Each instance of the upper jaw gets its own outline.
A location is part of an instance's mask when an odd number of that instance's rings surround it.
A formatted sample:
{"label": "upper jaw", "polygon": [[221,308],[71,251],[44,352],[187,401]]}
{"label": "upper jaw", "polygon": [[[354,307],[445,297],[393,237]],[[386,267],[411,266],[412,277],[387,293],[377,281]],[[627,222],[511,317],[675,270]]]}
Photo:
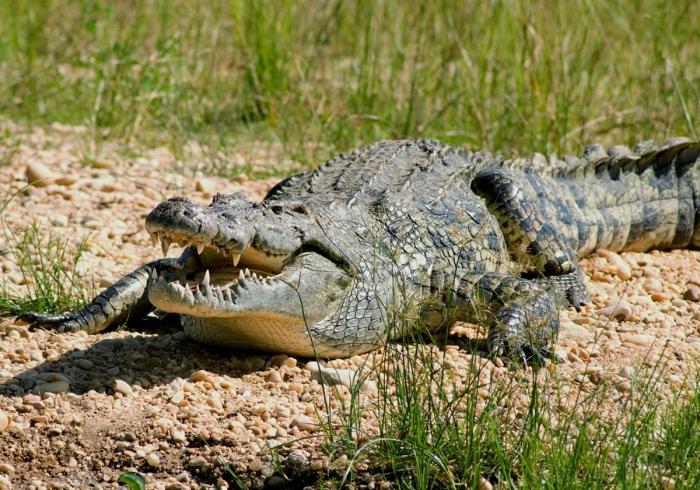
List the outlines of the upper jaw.
{"label": "upper jaw", "polygon": [[184,247],[191,247],[200,255],[208,248],[222,255],[229,257],[235,268],[242,257],[247,266],[278,272],[283,262],[301,246],[303,232],[299,216],[277,216],[263,204],[251,202],[241,195],[236,194],[228,196],[217,195],[209,207],[201,207],[189,199],[178,197],[172,198],[159,204],[146,217],[145,227],[154,245],[160,242],[164,256],[173,242]]}

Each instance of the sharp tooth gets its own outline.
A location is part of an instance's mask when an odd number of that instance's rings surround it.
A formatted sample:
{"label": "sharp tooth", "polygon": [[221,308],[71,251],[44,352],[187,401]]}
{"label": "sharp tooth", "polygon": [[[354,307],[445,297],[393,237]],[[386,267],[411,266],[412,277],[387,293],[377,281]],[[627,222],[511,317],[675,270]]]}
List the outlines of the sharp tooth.
{"label": "sharp tooth", "polygon": [[244,279],[245,277],[245,275],[243,269],[240,269],[239,272],[238,279],[239,281]]}
{"label": "sharp tooth", "polygon": [[149,235],[152,246],[156,246],[158,242],[158,238],[157,233],[153,233],[149,232]]}
{"label": "sharp tooth", "polygon": [[246,267],[244,271],[245,277],[250,277],[251,275],[251,273],[249,269],[247,268]]}
{"label": "sharp tooth", "polygon": [[210,283],[210,273],[208,269],[207,269],[205,273],[204,277],[201,284],[202,284],[202,286],[208,287]]}
{"label": "sharp tooth", "polygon": [[205,246],[204,244],[197,244],[196,246],[198,255],[199,254],[200,256],[204,250]]}
{"label": "sharp tooth", "polygon": [[184,287],[185,287],[186,290],[190,290],[190,286],[188,282],[186,282]]}
{"label": "sharp tooth", "polygon": [[256,273],[254,272],[252,272],[251,276],[253,279],[257,279],[258,277]]}
{"label": "sharp tooth", "polygon": [[161,238],[161,247],[163,255],[166,256],[168,252],[171,243],[170,239],[165,236]]}
{"label": "sharp tooth", "polygon": [[237,254],[235,253],[231,256],[233,265],[235,268],[238,264],[240,260],[241,254]]}

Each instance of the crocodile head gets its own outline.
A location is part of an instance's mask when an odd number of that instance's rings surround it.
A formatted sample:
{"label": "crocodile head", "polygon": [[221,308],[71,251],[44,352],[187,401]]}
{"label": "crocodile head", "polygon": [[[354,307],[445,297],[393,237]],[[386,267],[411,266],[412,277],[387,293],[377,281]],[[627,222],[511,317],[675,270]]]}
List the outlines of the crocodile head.
{"label": "crocodile head", "polygon": [[288,201],[253,203],[241,194],[215,196],[209,207],[201,207],[185,198],[172,198],[158,205],[146,218],[146,229],[155,241],[160,241],[165,252],[173,242],[186,247],[185,255],[197,264],[186,277],[155,276],[148,287],[149,301],[161,310],[180,314],[185,331],[199,341],[241,348],[251,347],[309,355],[335,355],[325,346],[310,346],[308,329],[318,322],[331,321],[343,308],[356,310],[367,302],[367,295],[357,297],[365,278],[355,266],[357,248],[342,240],[330,242],[327,226],[333,227],[334,223],[319,224],[319,217],[301,203]]}

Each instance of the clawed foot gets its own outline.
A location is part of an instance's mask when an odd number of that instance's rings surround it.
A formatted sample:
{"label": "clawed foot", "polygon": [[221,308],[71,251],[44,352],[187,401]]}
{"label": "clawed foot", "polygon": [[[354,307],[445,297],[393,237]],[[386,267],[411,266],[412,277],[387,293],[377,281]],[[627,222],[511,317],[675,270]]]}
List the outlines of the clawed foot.
{"label": "clawed foot", "polygon": [[524,368],[531,366],[535,368],[543,367],[547,359],[554,363],[558,363],[562,361],[561,356],[551,349],[547,347],[521,343],[516,345],[510,345],[507,343],[499,343],[501,344],[491,346],[489,350],[489,357],[493,358],[498,357],[512,365],[519,365]]}
{"label": "clawed foot", "polygon": [[582,306],[591,302],[590,294],[583,274],[580,269],[568,274],[535,279],[537,282],[552,292],[554,296],[562,302],[566,302],[578,311],[581,311]]}
{"label": "clawed foot", "polygon": [[80,326],[74,315],[70,313],[66,314],[47,314],[32,312],[27,312],[17,316],[17,319],[29,323],[29,329],[43,328],[51,330],[55,330],[62,333],[65,332],[74,332],[80,330]]}

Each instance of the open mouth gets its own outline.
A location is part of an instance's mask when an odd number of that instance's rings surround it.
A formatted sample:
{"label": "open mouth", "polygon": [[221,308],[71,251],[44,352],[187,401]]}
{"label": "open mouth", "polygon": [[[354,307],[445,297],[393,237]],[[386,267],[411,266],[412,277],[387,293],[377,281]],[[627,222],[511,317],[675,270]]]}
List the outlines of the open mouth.
{"label": "open mouth", "polygon": [[[149,230],[152,239],[166,253],[173,243],[187,248],[198,264],[194,271],[180,277],[174,277],[167,272],[154,274],[149,290],[149,301],[161,310],[201,317],[223,317],[282,316],[311,319],[325,313],[328,305],[316,301],[327,293],[322,288],[332,291],[342,289],[347,277],[342,265],[338,264],[337,258],[324,253],[322,249],[306,250],[303,246],[290,254],[277,254],[257,248],[252,242],[242,249],[229,244],[203,243],[183,234]],[[300,297],[305,297],[319,308],[311,308],[300,303]]]}
{"label": "open mouth", "polygon": [[196,242],[187,237],[155,232],[150,235],[154,244],[160,243],[162,251],[166,254],[173,243],[189,249],[199,263],[195,271],[183,277],[173,278],[165,274],[155,274],[153,280],[154,304],[168,311],[195,314],[220,313],[229,306],[235,306],[241,296],[257,288],[272,287],[277,281],[277,275],[281,272],[286,256],[266,253],[248,245],[240,254],[212,243],[205,244]]}

